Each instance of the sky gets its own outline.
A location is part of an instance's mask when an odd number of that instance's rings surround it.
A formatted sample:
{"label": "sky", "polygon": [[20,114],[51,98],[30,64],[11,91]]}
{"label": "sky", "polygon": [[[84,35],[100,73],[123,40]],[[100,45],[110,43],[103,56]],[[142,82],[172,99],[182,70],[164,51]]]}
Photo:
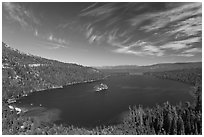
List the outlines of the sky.
{"label": "sky", "polygon": [[74,63],[89,66],[104,66],[127,65],[147,65],[159,63],[176,62],[181,62],[202,61],[202,3],[177,3],[162,3],[150,2],[140,3],[136,2],[126,3],[122,2],[114,3],[103,3],[79,2],[75,3],[71,2],[47,3],[38,2],[34,3],[22,3],[4,2],[2,5],[2,40],[10,46],[24,52],[43,57],[69,63]]}

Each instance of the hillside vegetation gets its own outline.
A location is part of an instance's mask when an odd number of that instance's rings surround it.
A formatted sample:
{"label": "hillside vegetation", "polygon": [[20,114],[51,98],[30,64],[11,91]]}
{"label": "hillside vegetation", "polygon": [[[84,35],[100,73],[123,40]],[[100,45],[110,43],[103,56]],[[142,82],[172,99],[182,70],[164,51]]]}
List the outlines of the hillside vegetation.
{"label": "hillside vegetation", "polygon": [[2,43],[2,80],[3,94],[2,92],[3,101],[13,97],[15,98],[19,96],[22,96],[29,93],[46,89],[54,88],[58,88],[66,85],[83,82],[101,79],[103,76],[101,72],[96,69],[75,64],[67,63],[63,63],[58,61],[50,60],[36,56],[25,54],[13,49],[9,47],[4,43]]}
{"label": "hillside vegetation", "polygon": [[199,67],[199,68],[184,69],[171,71],[157,72],[148,72],[144,74],[146,75],[150,75],[163,79],[167,79],[179,81],[190,84],[191,85],[202,84],[201,82],[202,76],[202,68]]}
{"label": "hillside vegetation", "polygon": [[2,117],[2,133],[11,135],[22,134],[38,134],[51,135],[56,134],[60,135],[67,134],[102,134],[107,135],[111,134],[115,135],[130,134],[168,134],[202,134],[202,101],[201,97],[202,85],[202,69],[200,68],[169,71],[145,73],[146,75],[150,75],[166,79],[178,80],[195,86],[193,93],[195,93],[195,102],[191,103],[188,102],[174,106],[167,102],[162,105],[157,105],[152,108],[144,108],[141,106],[129,106],[129,115],[125,117],[123,122],[121,124],[113,126],[102,126],[91,129],[81,128],[70,126],[57,125],[52,123],[41,123],[33,117],[26,117],[21,114],[17,114],[15,110],[11,111],[8,107],[7,99],[16,98],[32,92],[38,91],[45,89],[53,88],[76,82],[80,82],[99,79],[104,76],[99,71],[95,69],[74,64],[63,63],[25,54],[13,49],[2,43],[3,54],[2,61],[3,66],[2,70],[3,72],[2,85],[3,89]]}

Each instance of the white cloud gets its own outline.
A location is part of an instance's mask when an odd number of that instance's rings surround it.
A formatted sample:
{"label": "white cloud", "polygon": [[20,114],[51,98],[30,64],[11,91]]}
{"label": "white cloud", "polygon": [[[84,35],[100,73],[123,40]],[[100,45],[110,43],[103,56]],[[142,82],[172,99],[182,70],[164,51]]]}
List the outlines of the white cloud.
{"label": "white cloud", "polygon": [[145,51],[157,52],[161,51],[160,50],[158,47],[150,45],[146,46],[144,46],[143,49]]}
{"label": "white cloud", "polygon": [[129,48],[131,47],[120,47],[120,48],[113,50],[113,52],[127,54],[131,54],[141,56],[142,54],[142,52],[138,51],[134,51]]}
{"label": "white cloud", "polygon": [[34,34],[36,36],[38,36],[38,30],[36,28]]}
{"label": "white cloud", "polygon": [[165,54],[162,52],[165,52],[158,47],[158,46],[147,45],[143,47],[142,46],[142,51],[146,52],[146,54],[151,55],[161,56]]}
{"label": "white cloud", "polygon": [[89,28],[86,33],[86,37],[89,38],[91,35],[93,31],[93,28]]}
{"label": "white cloud", "polygon": [[[139,29],[144,30],[147,32],[163,28],[169,24],[171,23],[178,22],[181,20],[194,16],[203,14],[202,13],[202,4],[200,3],[190,3],[174,8],[170,10],[159,12],[158,12],[142,15],[139,16],[144,16],[141,21],[140,20],[139,23],[141,24],[140,22],[142,21],[143,22],[147,20],[151,20],[151,23],[148,25],[143,26]],[[140,19],[136,17],[136,19],[133,20],[132,18],[131,23],[131,25],[135,26],[136,25],[138,25],[137,20],[139,20]],[[137,22],[135,24],[134,20]]]}
{"label": "white cloud", "polygon": [[68,42],[64,39],[58,38],[53,37],[53,40],[51,41],[58,43],[59,44],[68,45],[70,43]]}
{"label": "white cloud", "polygon": [[96,35],[92,35],[89,39],[89,42],[90,44],[94,42],[97,38],[97,36]]}
{"label": "white cloud", "polygon": [[102,18],[102,16],[106,17],[110,16],[111,12],[113,12],[116,8],[112,6],[111,2],[110,4],[106,4],[97,8],[95,8],[95,9],[83,12],[79,15],[84,16],[95,16],[96,17],[101,16]]}
{"label": "white cloud", "polygon": [[181,53],[202,53],[202,49],[200,48],[192,48],[187,50],[186,50]]}
{"label": "white cloud", "polygon": [[192,37],[194,38],[185,39],[187,40],[176,41],[170,42],[159,47],[162,49],[166,49],[179,50],[180,49],[187,48],[191,47],[193,43],[200,42],[201,40],[201,38],[199,37]]}
{"label": "white cloud", "polygon": [[102,35],[93,35],[95,34],[91,35],[88,39],[88,42],[91,44],[95,43],[100,44],[104,36]]}
{"label": "white cloud", "polygon": [[42,38],[43,40],[50,41],[46,43],[49,43],[47,44],[54,45],[55,48],[53,49],[58,48],[63,48],[67,46],[65,45],[69,45],[69,42],[64,39],[55,37],[52,33],[47,36],[41,35],[43,34],[39,35],[38,33],[38,37]]}
{"label": "white cloud", "polygon": [[174,42],[170,42],[168,43],[159,47],[162,49],[168,49],[177,50],[189,47],[186,45],[186,44]]}
{"label": "white cloud", "polygon": [[94,32],[94,27],[91,27],[91,24],[88,24],[86,27],[85,36],[90,44],[96,43],[99,44],[101,43],[102,39],[104,39],[104,35],[106,34],[101,34]]}
{"label": "white cloud", "polygon": [[[192,47],[193,43],[198,42],[200,42],[201,39],[198,37],[194,37],[185,40],[177,41],[170,42],[161,46],[156,46],[154,45],[155,43],[148,42],[140,40],[135,42],[128,45],[124,45],[118,42],[119,43],[115,42],[109,43],[113,46],[117,48],[113,50],[113,52],[127,54],[131,54],[139,56],[143,56],[147,55],[154,56],[166,56],[170,55],[188,57],[192,57],[196,53],[202,52],[201,48],[196,48],[188,49],[186,48],[188,48]],[[169,53],[166,51],[170,49],[175,51],[173,53]],[[181,50],[182,49],[186,49],[188,50],[186,50],[182,52],[177,50]]]}
{"label": "white cloud", "polygon": [[[88,28],[85,34],[89,41],[89,43],[93,43],[97,41],[106,40],[105,42],[113,48],[115,48],[111,51],[118,53],[130,54],[140,56],[150,55],[153,56],[170,56],[174,54],[176,56],[182,56],[189,57],[194,55],[190,53],[182,53],[183,49],[188,49],[196,46],[196,43],[201,43],[201,36],[199,36],[202,31],[202,23],[201,19],[202,13],[201,11],[202,5],[201,3],[165,3],[166,10],[149,7],[153,5],[146,4],[146,8],[149,8],[146,13],[145,10],[141,15],[139,12],[135,12],[138,6],[123,5],[124,6],[116,5],[106,4],[100,7],[91,9],[92,10],[87,9],[87,11],[82,13],[81,16],[89,16],[93,17],[93,21],[89,23]],[[104,22],[97,22],[102,20]],[[131,10],[132,14],[129,14]]]}
{"label": "white cloud", "polygon": [[53,34],[50,34],[49,38],[48,36],[48,40],[52,41],[53,39]]}
{"label": "white cloud", "polygon": [[94,7],[95,5],[96,7],[97,2],[93,4],[92,4],[81,11],[83,12],[89,9]]}
{"label": "white cloud", "polygon": [[42,41],[44,42],[39,42],[41,43],[37,45],[44,47],[48,49],[53,50],[61,48],[69,48],[67,46],[57,43],[50,42],[46,42]]}
{"label": "white cloud", "polygon": [[179,33],[176,38],[179,38],[179,36],[187,36],[187,37],[196,35],[200,33],[201,31],[202,33],[202,17],[200,16],[196,17],[195,17],[187,19],[183,21],[177,23],[172,30],[169,31],[169,33],[174,34]]}
{"label": "white cloud", "polygon": [[129,45],[122,45],[122,43],[118,42],[116,42],[114,37],[111,35],[110,34],[108,43],[113,46],[117,48],[114,50],[113,51],[113,52],[127,54],[132,54],[140,56],[142,55],[142,52],[130,49],[137,46],[139,42],[136,42]]}
{"label": "white cloud", "polygon": [[117,46],[118,48],[112,51],[118,53],[131,54],[141,56],[147,55],[156,56],[162,56],[164,55],[164,51],[162,50],[157,46],[155,46],[151,45],[151,43],[139,40],[140,41],[138,41],[127,46],[118,44]]}

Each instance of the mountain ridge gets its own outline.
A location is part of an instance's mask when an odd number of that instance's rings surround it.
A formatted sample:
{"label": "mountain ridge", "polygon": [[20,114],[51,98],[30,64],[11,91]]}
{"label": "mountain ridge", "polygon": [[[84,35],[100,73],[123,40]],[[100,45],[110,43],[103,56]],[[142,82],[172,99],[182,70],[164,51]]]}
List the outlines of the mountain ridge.
{"label": "mountain ridge", "polygon": [[92,66],[93,68],[104,69],[120,69],[129,68],[144,67],[152,66],[165,65],[181,65],[190,64],[194,63],[192,64],[196,63],[197,64],[202,63],[202,61],[196,61],[194,62],[178,62],[172,63],[174,62],[168,63],[157,63],[149,65],[112,65],[108,66],[110,65],[100,66]]}
{"label": "mountain ridge", "polygon": [[169,71],[176,70],[188,69],[197,68],[202,68],[202,62],[178,62],[176,63],[165,63],[149,65],[145,66],[129,65],[117,66],[113,66],[99,67],[95,67],[98,69],[102,71],[102,72],[109,73],[136,73],[153,72]]}

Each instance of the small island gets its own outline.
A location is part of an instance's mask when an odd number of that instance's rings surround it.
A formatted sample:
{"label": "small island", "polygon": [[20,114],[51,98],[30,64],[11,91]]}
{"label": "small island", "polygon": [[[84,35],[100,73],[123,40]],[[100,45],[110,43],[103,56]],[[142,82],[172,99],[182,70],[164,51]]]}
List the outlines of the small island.
{"label": "small island", "polygon": [[102,91],[108,89],[108,86],[106,84],[100,83],[100,84],[95,86],[94,89],[96,92]]}

